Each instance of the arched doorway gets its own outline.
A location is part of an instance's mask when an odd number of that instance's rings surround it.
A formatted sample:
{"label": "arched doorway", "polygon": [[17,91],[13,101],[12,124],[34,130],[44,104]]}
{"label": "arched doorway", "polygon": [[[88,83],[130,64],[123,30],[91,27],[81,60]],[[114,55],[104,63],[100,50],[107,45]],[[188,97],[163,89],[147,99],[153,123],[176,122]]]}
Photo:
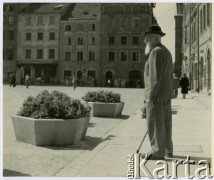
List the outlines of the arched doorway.
{"label": "arched doorway", "polygon": [[132,70],[134,71],[130,71],[129,74],[129,79],[128,86],[131,87],[137,87],[137,84],[140,83],[140,87],[142,87],[142,85],[141,72],[136,70]]}
{"label": "arched doorway", "polygon": [[109,72],[106,72],[106,79],[112,79],[113,77],[113,75],[111,71],[107,71]]}
{"label": "arched doorway", "polygon": [[110,80],[110,86],[112,86],[113,82],[113,75],[111,71],[107,71],[105,77],[106,78],[105,85],[109,84],[108,83],[109,78]]}
{"label": "arched doorway", "polygon": [[24,77],[28,74],[30,77],[31,75],[31,68],[27,66],[28,67],[24,67]]}

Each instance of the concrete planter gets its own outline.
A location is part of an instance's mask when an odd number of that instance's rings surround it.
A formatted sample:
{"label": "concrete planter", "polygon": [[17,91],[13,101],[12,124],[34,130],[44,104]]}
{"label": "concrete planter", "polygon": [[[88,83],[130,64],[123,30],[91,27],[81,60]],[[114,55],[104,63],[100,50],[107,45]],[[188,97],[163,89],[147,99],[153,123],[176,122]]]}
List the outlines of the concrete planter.
{"label": "concrete planter", "polygon": [[114,117],[121,116],[123,108],[124,108],[124,104],[125,104],[124,102],[116,103],[109,103],[93,102],[88,102],[88,103],[92,108],[94,118],[95,117]]}
{"label": "concrete planter", "polygon": [[73,145],[77,144],[82,140],[84,140],[87,130],[90,118],[91,117],[86,117],[78,119],[71,119],[67,120],[59,119],[36,119],[20,116],[13,116],[12,119],[15,133],[17,141],[21,141],[27,143],[39,146],[65,145]]}

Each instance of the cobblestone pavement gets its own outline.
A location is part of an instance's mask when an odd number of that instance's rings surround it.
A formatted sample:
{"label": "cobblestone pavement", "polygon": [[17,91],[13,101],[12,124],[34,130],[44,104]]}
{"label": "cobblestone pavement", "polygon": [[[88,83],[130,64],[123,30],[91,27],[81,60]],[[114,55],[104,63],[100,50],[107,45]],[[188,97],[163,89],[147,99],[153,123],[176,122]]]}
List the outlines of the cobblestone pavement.
{"label": "cobblestone pavement", "polygon": [[58,90],[66,93],[71,97],[80,99],[88,91],[98,89],[96,88],[78,87],[74,92],[72,87],[39,86],[31,86],[27,90],[24,85],[13,88],[6,85],[3,88],[3,156],[3,167],[5,175],[14,176],[53,176],[60,172],[68,164],[86,152],[91,151],[100,143],[106,140],[105,135],[123,121],[136,111],[140,109],[142,105],[144,94],[144,89],[134,89],[112,88],[101,88],[114,91],[115,92],[121,93],[122,100],[125,102],[125,105],[122,118],[98,118],[92,117],[90,121],[90,125],[87,132],[86,143],[79,147],[73,147],[69,146],[65,147],[40,147],[16,141],[11,118],[12,115],[16,114],[25,98],[30,95],[35,95],[44,90],[52,91],[53,90]]}

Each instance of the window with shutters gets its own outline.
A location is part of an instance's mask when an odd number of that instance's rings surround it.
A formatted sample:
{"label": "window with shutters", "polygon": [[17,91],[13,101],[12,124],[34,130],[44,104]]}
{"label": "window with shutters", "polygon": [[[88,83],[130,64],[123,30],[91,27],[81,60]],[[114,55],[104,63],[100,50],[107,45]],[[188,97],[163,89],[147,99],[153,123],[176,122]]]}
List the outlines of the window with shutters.
{"label": "window with shutters", "polygon": [[77,40],[77,45],[83,45],[83,37],[78,37]]}
{"label": "window with shutters", "polygon": [[37,49],[37,59],[43,59],[43,49]]}
{"label": "window with shutters", "polygon": [[69,51],[65,52],[65,61],[71,61],[71,53],[72,52]]}
{"label": "window with shutters", "polygon": [[140,59],[140,55],[139,51],[134,51],[132,54],[132,61],[139,61]]}
{"label": "window with shutters", "polygon": [[95,52],[93,51],[89,51],[89,61],[95,61]]}
{"label": "window with shutters", "polygon": [[43,40],[43,33],[41,32],[40,31],[37,35],[37,39],[39,40]]}
{"label": "window with shutters", "polygon": [[127,45],[127,36],[121,36],[121,45]]}
{"label": "window with shutters", "polygon": [[77,61],[83,61],[83,53],[84,52],[81,51],[77,52]]}
{"label": "window with shutters", "polygon": [[121,53],[120,51],[120,57],[121,61],[127,61],[127,52],[126,51],[122,51]]}
{"label": "window with shutters", "polygon": [[31,49],[26,49],[25,52],[25,59],[31,59]]}
{"label": "window with shutters", "polygon": [[27,32],[26,35],[26,40],[31,40],[32,37],[30,32]]}
{"label": "window with shutters", "polygon": [[114,51],[110,51],[109,53],[108,51],[108,60],[111,61],[115,61],[115,52]]}
{"label": "window with shutters", "polygon": [[50,32],[49,35],[49,39],[51,40],[55,40],[55,32]]}
{"label": "window with shutters", "polygon": [[49,59],[55,59],[55,49],[49,49]]}

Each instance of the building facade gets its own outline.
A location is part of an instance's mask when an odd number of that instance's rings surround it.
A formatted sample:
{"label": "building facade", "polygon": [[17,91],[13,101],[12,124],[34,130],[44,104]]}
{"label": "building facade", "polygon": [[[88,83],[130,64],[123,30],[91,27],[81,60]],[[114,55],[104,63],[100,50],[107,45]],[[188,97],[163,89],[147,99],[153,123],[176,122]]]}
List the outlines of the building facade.
{"label": "building facade", "polygon": [[[145,46],[144,39],[144,32],[152,23],[157,23],[152,11],[156,3],[90,3],[33,3],[25,4],[24,8],[16,14],[17,22],[15,27],[14,34],[17,34],[17,39],[11,40],[17,44],[14,47],[14,61],[10,61],[11,65],[4,62],[4,73],[7,77],[10,71],[16,73],[17,83],[24,83],[25,74],[29,74],[31,78],[31,83],[37,83],[38,78],[42,78],[46,84],[71,84],[73,76],[76,76],[79,84],[89,85],[95,77],[98,85],[105,86],[108,80],[111,80],[111,86],[118,86],[135,87],[140,83],[143,88],[143,75],[145,59],[144,50]],[[8,47],[7,43],[4,39],[4,48]],[[6,70],[7,65],[11,70]],[[5,58],[8,53],[4,53]]]}
{"label": "building facade", "polygon": [[116,86],[120,85],[124,86],[125,82],[128,87],[136,87],[139,80],[143,86],[143,75],[145,59],[144,50],[145,49],[144,36],[143,34],[148,27],[150,26],[151,22],[151,8],[150,4],[146,3],[137,4],[128,3],[130,4],[102,4],[101,8],[100,35],[100,56],[102,57],[100,65],[101,70],[100,75],[102,81],[105,86],[110,79],[112,85]]}
{"label": "building facade", "polygon": [[29,74],[31,78],[31,82],[35,82],[39,77],[43,78],[45,83],[57,83],[58,80],[57,75],[57,71],[59,60],[59,44],[60,20],[63,14],[69,6],[69,4],[53,4],[55,3],[47,4],[35,4],[35,3],[28,6],[19,13],[18,18],[18,32],[17,30],[18,37],[17,60],[16,74],[17,82],[23,83],[25,75]]}
{"label": "building facade", "polygon": [[17,15],[19,11],[23,8],[29,4],[24,4],[4,3],[3,6],[3,82],[9,82],[9,78],[12,73],[15,74],[16,72],[16,68],[17,54],[16,56],[17,48],[17,26],[18,22]]}
{"label": "building facade", "polygon": [[174,71],[176,74],[176,75],[180,77],[181,76],[182,58],[182,46],[183,40],[182,42],[183,34],[183,14],[183,4],[181,3],[177,3],[177,15],[174,16],[175,20],[175,60]]}
{"label": "building facade", "polygon": [[212,4],[208,3],[201,3],[198,8],[199,8],[199,55],[199,90],[202,91],[202,90],[207,92],[211,93],[211,81],[212,63],[211,59],[212,45],[212,15],[211,11],[212,7]]}
{"label": "building facade", "polygon": [[212,56],[211,52],[212,46],[212,33],[211,35],[212,27],[212,9],[210,3],[185,3],[180,5],[180,3],[176,6],[183,6],[183,11],[182,16],[183,22],[182,29],[183,33],[182,38],[182,46],[181,50],[182,56],[182,65],[180,69],[181,72],[187,74],[190,80],[190,86],[191,90],[197,92],[204,91],[210,93],[211,91],[211,58]]}
{"label": "building facade", "polygon": [[82,4],[75,4],[72,10],[65,16],[61,22],[60,45],[60,58],[58,71],[60,83],[67,84],[71,84],[72,78],[75,75],[79,84],[90,85],[92,78],[99,80],[99,76],[100,50],[99,52],[100,46],[100,4],[91,3],[91,4],[84,3]]}

